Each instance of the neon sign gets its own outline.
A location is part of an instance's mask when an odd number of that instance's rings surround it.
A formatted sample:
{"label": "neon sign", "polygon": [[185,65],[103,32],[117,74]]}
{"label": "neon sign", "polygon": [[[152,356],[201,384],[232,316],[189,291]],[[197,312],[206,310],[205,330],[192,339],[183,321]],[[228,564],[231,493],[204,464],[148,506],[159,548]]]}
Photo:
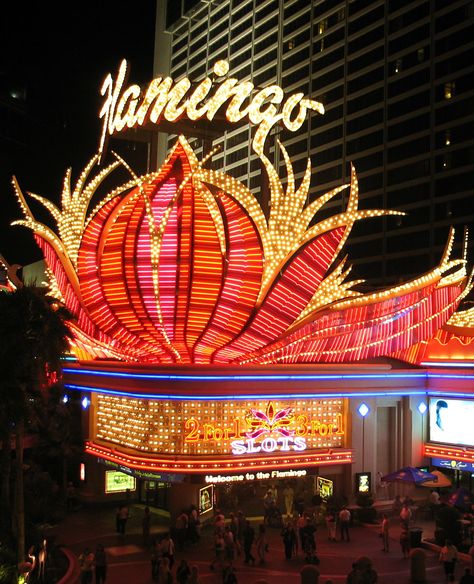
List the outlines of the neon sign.
{"label": "neon sign", "polygon": [[335,421],[327,422],[317,419],[311,419],[305,414],[295,414],[292,406],[277,410],[271,400],[267,405],[265,411],[251,408],[245,413],[244,421],[239,417],[235,417],[226,425],[217,425],[210,423],[202,423],[197,417],[192,417],[185,420],[184,426],[186,434],[184,440],[188,444],[208,442],[220,443],[224,441],[230,441],[230,446],[233,454],[238,455],[262,452],[271,453],[277,450],[285,452],[292,450],[302,451],[307,448],[306,437],[311,436],[331,437],[344,435],[342,412],[335,413]]}
{"label": "neon sign", "polygon": [[[308,109],[324,115],[324,106],[319,102],[305,98],[303,92],[289,95],[280,112],[279,109],[284,99],[284,92],[277,84],[265,87],[253,95],[254,85],[250,81],[240,82],[234,78],[224,79],[229,70],[229,62],[222,60],[216,62],[212,70],[217,80],[207,77],[191,90],[191,81],[185,77],[176,83],[169,77],[156,77],[150,83],[145,93],[139,85],[131,85],[125,89],[123,88],[127,75],[127,60],[122,60],[115,80],[110,73],[104,79],[100,92],[105,98],[99,117],[104,119],[99,149],[100,154],[103,150],[107,134],[111,136],[129,128],[139,127],[149,123],[157,126],[163,120],[174,123],[186,115],[189,120],[196,121],[203,118],[212,121],[220,109],[229,101],[225,114],[228,122],[235,123],[247,117],[251,123],[258,126],[253,142],[253,149],[258,155],[263,155],[263,145],[270,130],[280,120],[289,131],[297,131],[305,121]],[[215,93],[210,97],[212,89]],[[243,105],[247,99],[249,104]]]}

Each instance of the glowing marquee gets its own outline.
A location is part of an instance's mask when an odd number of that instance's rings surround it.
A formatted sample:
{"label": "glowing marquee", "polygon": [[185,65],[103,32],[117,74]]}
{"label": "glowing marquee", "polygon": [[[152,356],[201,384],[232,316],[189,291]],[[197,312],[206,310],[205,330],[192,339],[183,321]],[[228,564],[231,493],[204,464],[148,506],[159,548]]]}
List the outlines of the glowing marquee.
{"label": "glowing marquee", "polygon": [[[247,117],[251,123],[258,126],[253,142],[253,148],[258,155],[263,154],[263,144],[270,130],[280,120],[289,131],[297,131],[305,121],[308,109],[324,114],[324,105],[314,100],[305,98],[303,92],[290,95],[279,112],[279,107],[284,99],[284,92],[277,84],[265,87],[252,96],[254,85],[250,81],[240,82],[234,78],[224,79],[229,70],[229,62],[219,61],[214,64],[213,72],[217,79],[213,81],[208,76],[191,91],[192,83],[187,77],[174,84],[170,77],[158,77],[152,80],[145,93],[138,84],[122,89],[127,75],[127,61],[123,59],[115,81],[110,73],[106,77],[101,88],[101,94],[105,99],[100,113],[103,123],[99,152],[102,152],[107,135],[112,136],[126,128],[140,127],[148,123],[158,125],[163,119],[169,122],[176,122],[184,116],[193,121],[205,118],[211,122],[225,103],[229,102],[226,111],[227,122],[235,123]],[[247,99],[248,105],[242,106]],[[215,93],[210,97],[211,89]]]}
{"label": "glowing marquee", "polygon": [[337,411],[333,417],[321,419],[309,417],[304,413],[295,414],[293,407],[276,408],[274,402],[268,402],[264,411],[257,408],[250,408],[245,412],[244,420],[240,417],[235,417],[229,421],[227,425],[215,425],[211,423],[202,423],[197,417],[192,417],[185,420],[185,442],[189,444],[197,443],[230,441],[231,452],[235,455],[262,453],[298,451],[306,450],[307,446],[306,437],[311,436],[329,437],[344,435],[342,411]]}
{"label": "glowing marquee", "polygon": [[253,457],[261,448],[261,454],[308,450],[339,449],[343,447],[345,435],[344,399],[276,400],[270,403],[266,400],[244,401],[215,400],[203,401],[182,400],[178,401],[134,398],[96,394],[92,397],[95,414],[94,439],[106,444],[112,444],[141,452],[181,455],[190,454],[202,456],[215,455],[223,456],[245,448]]}

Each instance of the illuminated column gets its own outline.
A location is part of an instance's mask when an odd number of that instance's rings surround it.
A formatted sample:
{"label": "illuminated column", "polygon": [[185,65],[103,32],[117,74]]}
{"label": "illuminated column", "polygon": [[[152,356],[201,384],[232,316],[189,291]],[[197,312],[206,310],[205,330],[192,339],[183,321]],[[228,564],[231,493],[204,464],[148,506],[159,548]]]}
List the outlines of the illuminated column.
{"label": "illuminated column", "polygon": [[364,402],[363,402],[358,406],[357,410],[362,419],[362,471],[365,471],[365,420],[366,416],[370,413],[370,409],[368,405]]}
{"label": "illuminated column", "polygon": [[425,414],[428,408],[424,399],[418,403],[417,408],[420,418],[420,447],[416,449],[416,453],[420,460],[420,464],[424,462],[424,441],[425,437],[424,432]]}

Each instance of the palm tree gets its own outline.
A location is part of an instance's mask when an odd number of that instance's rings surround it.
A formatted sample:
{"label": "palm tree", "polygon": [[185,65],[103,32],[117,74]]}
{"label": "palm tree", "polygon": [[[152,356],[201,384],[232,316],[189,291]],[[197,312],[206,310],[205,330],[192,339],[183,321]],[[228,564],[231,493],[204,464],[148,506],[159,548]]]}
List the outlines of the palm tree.
{"label": "palm tree", "polygon": [[[66,324],[70,314],[47,299],[44,290],[31,286],[23,286],[12,292],[0,292],[0,377],[1,389],[0,412],[1,435],[4,448],[2,459],[2,480],[0,497],[2,502],[2,526],[12,525],[13,533],[17,541],[18,561],[23,562],[25,555],[25,530],[23,482],[23,443],[25,432],[30,426],[35,403],[42,399],[43,393],[60,370],[60,357],[69,347],[68,340],[71,336]],[[10,522],[5,521],[8,517],[10,505],[9,479],[11,460],[9,451],[15,436],[15,512]]]}

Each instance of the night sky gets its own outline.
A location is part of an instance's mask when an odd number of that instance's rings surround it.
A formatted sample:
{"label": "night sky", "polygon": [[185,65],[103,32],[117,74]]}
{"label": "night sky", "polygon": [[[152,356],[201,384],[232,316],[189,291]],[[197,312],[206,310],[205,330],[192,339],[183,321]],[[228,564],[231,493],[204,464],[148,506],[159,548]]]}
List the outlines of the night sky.
{"label": "night sky", "polygon": [[28,230],[21,227],[9,227],[10,221],[22,216],[9,180],[15,174],[23,191],[31,191],[57,202],[66,168],[72,167],[75,179],[98,148],[101,126],[98,114],[102,100],[99,91],[103,78],[110,72],[115,73],[122,58],[127,58],[131,67],[130,82],[144,83],[152,79],[154,46],[155,2],[150,0],[135,3],[97,2],[88,1],[58,4],[50,2],[9,3],[7,17],[3,8],[0,29],[0,100],[11,99],[12,92],[21,97],[13,102],[26,112],[17,134],[20,140],[5,139],[5,109],[0,108],[0,133],[0,252],[9,263],[28,264],[42,257]]}

